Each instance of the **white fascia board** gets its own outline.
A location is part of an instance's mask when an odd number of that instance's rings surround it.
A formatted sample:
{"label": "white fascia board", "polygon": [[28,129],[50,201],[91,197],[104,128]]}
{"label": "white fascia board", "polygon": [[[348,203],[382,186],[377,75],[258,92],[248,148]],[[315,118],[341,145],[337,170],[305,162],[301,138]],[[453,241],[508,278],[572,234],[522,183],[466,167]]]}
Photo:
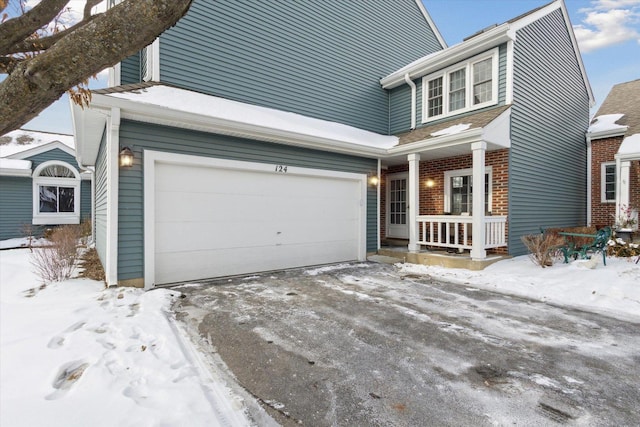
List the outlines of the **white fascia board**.
{"label": "white fascia board", "polygon": [[54,141],[49,143],[45,144],[23,151],[8,156],[5,158],[14,159],[25,159],[29,157],[44,153],[57,148],[63,151],[72,156],[75,156],[75,151],[71,148],[65,144],[59,141]]}
{"label": "white fascia board", "polygon": [[590,141],[606,138],[610,138],[620,136],[624,136],[628,129],[628,126],[621,126],[615,129],[609,129],[597,132],[587,132],[587,137]]}
{"label": "white fascia board", "polygon": [[592,108],[595,104],[595,99],[583,61],[570,19],[564,0],[558,0],[512,23],[509,34],[512,39],[516,41],[516,32],[526,26],[538,20],[559,8],[562,12],[565,23],[575,54],[589,98],[590,106]]}
{"label": "white fascia board", "polygon": [[503,24],[476,36],[468,40],[448,48],[436,54],[426,56],[423,61],[416,61],[411,67],[401,69],[381,79],[380,82],[384,89],[391,89],[406,83],[405,76],[407,73],[411,79],[418,78],[430,74],[471,57],[486,51],[510,40],[509,32],[510,24]]}
{"label": "white fascia board", "polygon": [[425,19],[434,33],[438,41],[443,48],[447,48],[448,46],[446,42],[442,36],[439,30],[432,19],[421,0],[415,0],[415,2]]}
{"label": "white fascia board", "polygon": [[32,177],[32,162],[28,160],[14,159],[4,158],[0,158],[0,176],[27,177]]}
{"label": "white fascia board", "polygon": [[475,128],[455,134],[447,135],[401,145],[387,150],[388,155],[392,156],[416,153],[434,150],[481,141],[483,134],[483,128]]}
{"label": "white fascia board", "polygon": [[372,158],[378,158],[385,155],[387,150],[380,148],[363,146],[356,144],[315,136],[259,126],[182,111],[154,105],[139,103],[128,99],[112,97],[100,94],[94,94],[92,105],[99,107],[118,107],[121,111],[121,118],[162,125],[246,138],[321,150]]}
{"label": "white fascia board", "polygon": [[[72,114],[72,123],[74,131],[76,151],[75,156],[80,167],[84,168],[95,165],[100,144],[106,125],[110,110],[109,108],[101,109],[94,106],[93,100],[89,107],[84,108],[70,101]],[[99,96],[94,94],[93,98]]]}

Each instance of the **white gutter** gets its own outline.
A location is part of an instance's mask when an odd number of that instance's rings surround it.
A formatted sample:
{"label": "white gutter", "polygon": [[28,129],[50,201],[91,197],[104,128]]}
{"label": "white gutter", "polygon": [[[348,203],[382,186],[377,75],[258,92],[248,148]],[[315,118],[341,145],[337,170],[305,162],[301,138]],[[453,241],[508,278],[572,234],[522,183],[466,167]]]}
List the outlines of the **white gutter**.
{"label": "white gutter", "polygon": [[380,82],[384,89],[390,89],[401,85],[406,82],[404,77],[408,74],[411,79],[418,78],[436,71],[485,51],[502,43],[507,42],[512,40],[509,34],[510,24],[503,24],[476,36],[464,42],[455,45],[437,53],[429,55],[407,67],[401,69],[381,79]]}
{"label": "white gutter", "polygon": [[411,90],[411,128],[412,130],[416,128],[416,85],[409,76],[409,73],[405,73],[404,78],[405,82],[410,86]]}
{"label": "white gutter", "polygon": [[592,218],[591,207],[592,209],[592,181],[591,183],[592,175],[592,168],[591,164],[592,160],[592,147],[591,138],[588,134],[586,137],[587,145],[587,226],[591,226]]}

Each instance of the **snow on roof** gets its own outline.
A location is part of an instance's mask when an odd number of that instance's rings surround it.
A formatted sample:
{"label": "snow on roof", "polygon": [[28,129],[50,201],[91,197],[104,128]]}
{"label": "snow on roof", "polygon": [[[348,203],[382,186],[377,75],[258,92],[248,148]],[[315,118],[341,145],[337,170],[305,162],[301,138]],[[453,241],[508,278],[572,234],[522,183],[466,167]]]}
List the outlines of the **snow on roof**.
{"label": "snow on roof", "polygon": [[32,170],[31,169],[32,162],[28,160],[8,159],[0,158],[0,169],[28,170]]}
{"label": "snow on roof", "polygon": [[304,116],[299,114],[253,105],[195,92],[163,85],[155,85],[142,89],[134,91],[108,93],[108,96],[130,100],[137,102],[199,115],[263,128],[332,140],[374,148],[385,149],[395,146],[398,142],[398,137],[383,135],[338,123]]}
{"label": "snow on roof", "polygon": [[640,133],[625,137],[619,148],[618,154],[625,155],[635,155],[640,156]]}
{"label": "snow on roof", "polygon": [[459,133],[468,129],[472,126],[471,125],[470,123],[466,123],[468,124],[457,124],[441,130],[430,134],[430,135],[435,137],[438,136],[451,135]]}
{"label": "snow on roof", "polygon": [[622,132],[626,131],[627,126],[620,125],[616,123],[619,120],[625,115],[623,114],[606,114],[595,117],[592,121],[588,129],[588,133],[596,133],[612,131],[620,130]]}
{"label": "snow on roof", "polygon": [[58,141],[72,149],[75,149],[73,135],[50,133],[19,129],[10,132],[0,137],[0,157],[7,157],[27,150],[53,142]]}

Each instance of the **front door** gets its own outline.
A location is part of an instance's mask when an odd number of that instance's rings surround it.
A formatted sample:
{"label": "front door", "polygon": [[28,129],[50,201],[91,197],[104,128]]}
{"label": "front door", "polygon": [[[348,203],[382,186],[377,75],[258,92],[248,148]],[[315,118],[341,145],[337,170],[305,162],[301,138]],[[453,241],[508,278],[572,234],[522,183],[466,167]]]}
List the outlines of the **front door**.
{"label": "front door", "polygon": [[402,173],[387,176],[387,207],[387,231],[386,233],[387,237],[405,239],[409,239],[408,215],[407,194],[407,189],[408,173]]}

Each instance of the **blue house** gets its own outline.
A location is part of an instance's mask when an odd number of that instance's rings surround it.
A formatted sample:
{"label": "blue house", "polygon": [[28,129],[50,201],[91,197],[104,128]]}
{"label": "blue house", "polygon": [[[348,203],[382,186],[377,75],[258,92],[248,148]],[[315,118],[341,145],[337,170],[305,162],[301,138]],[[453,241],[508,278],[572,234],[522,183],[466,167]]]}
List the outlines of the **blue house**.
{"label": "blue house", "polygon": [[83,172],[75,159],[74,136],[23,130],[17,130],[0,137],[0,240],[23,237],[30,234],[40,235],[44,229],[61,224],[78,224],[82,221],[91,219],[91,172]]}
{"label": "blue house", "polygon": [[[557,1],[517,19],[472,37],[460,45],[448,47],[420,1],[368,2],[322,1],[311,5],[307,2],[208,2],[195,0],[188,14],[147,48],[111,69],[110,88],[94,91],[90,108],[73,107],[78,163],[84,167],[95,167],[95,235],[97,251],[105,268],[107,284],[151,287],[160,284],[334,262],[366,259],[367,253],[378,251],[386,238],[406,239],[410,251],[441,247],[469,250],[472,261],[486,260],[488,251],[520,252],[518,235],[550,222],[572,223],[585,218],[585,196],[567,196],[550,185],[549,171],[554,170],[566,188],[579,193],[585,181],[584,161],[579,171],[562,156],[583,157],[591,93],[563,2]],[[485,186],[471,186],[488,175]]]}

